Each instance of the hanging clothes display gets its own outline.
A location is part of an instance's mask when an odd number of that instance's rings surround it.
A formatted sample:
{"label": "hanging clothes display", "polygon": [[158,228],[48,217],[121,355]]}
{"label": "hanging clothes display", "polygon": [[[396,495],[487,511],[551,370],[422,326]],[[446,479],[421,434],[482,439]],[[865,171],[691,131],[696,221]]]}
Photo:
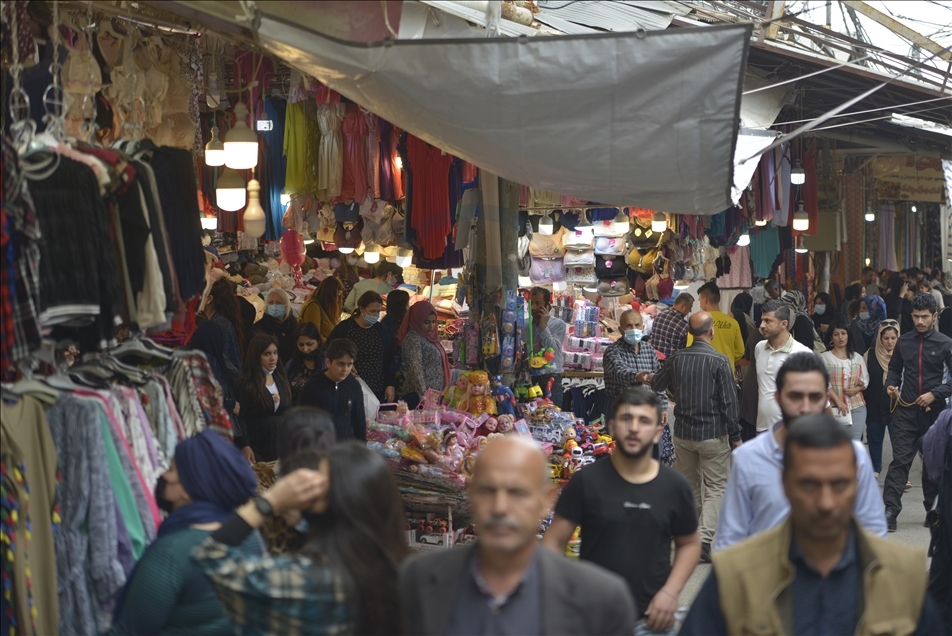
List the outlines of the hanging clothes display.
{"label": "hanging clothes display", "polygon": [[341,196],[342,184],[343,140],[341,127],[346,111],[346,105],[337,103],[318,106],[317,119],[321,135],[317,161],[318,181],[318,190],[328,201]]}
{"label": "hanging clothes display", "polygon": [[289,103],[286,110],[283,144],[283,152],[286,159],[286,171],[285,186],[291,194],[304,192],[306,180],[306,147],[307,141],[305,116],[303,103]]}
{"label": "hanging clothes display", "polygon": [[279,240],[282,229],[281,222],[286,208],[281,203],[281,197],[286,185],[287,162],[283,150],[286,111],[288,107],[287,101],[273,97],[269,97],[264,100],[263,108],[266,116],[272,123],[272,129],[262,134],[264,145],[262,152],[266,155],[263,162],[262,188],[267,194],[260,199],[264,208],[267,222],[265,238],[269,240]]}
{"label": "hanging clothes display", "polygon": [[453,224],[450,214],[449,183],[449,171],[453,160],[452,156],[412,135],[408,135],[406,143],[407,153],[413,181],[412,200],[408,206],[409,214],[408,225],[413,228],[416,235],[416,242],[421,248],[425,259],[439,258],[444,253]]}
{"label": "hanging clothes display", "polygon": [[361,108],[351,103],[347,108],[346,115],[341,124],[341,133],[343,137],[343,171],[340,198],[345,201],[352,199],[361,205],[368,196],[366,150],[364,138],[367,133],[367,121]]}

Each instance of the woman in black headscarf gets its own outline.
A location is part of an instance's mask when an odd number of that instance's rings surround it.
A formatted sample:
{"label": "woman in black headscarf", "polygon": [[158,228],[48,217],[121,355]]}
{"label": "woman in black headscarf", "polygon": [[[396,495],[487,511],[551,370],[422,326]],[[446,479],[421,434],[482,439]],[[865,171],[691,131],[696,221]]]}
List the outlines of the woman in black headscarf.
{"label": "woman in black headscarf", "polygon": [[731,316],[738,322],[743,340],[746,343],[750,333],[756,330],[756,326],[751,315],[751,311],[753,306],[753,298],[748,292],[740,292],[734,299],[731,305]]}
{"label": "woman in black headscarf", "polygon": [[811,316],[817,333],[819,334],[823,342],[828,345],[830,341],[830,325],[842,315],[836,310],[836,306],[829,293],[821,292],[815,295],[814,308],[814,312]]}

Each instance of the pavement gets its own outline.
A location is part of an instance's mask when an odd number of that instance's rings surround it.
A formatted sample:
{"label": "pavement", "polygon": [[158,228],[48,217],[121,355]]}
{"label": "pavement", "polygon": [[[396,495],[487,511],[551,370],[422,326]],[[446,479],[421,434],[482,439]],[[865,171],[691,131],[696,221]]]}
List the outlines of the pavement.
{"label": "pavement", "polygon": [[[930,541],[930,531],[922,525],[925,519],[923,504],[923,493],[921,485],[922,462],[917,456],[910,471],[909,480],[913,483],[913,487],[905,492],[902,498],[903,511],[897,520],[897,532],[887,534],[887,539],[905,545],[927,549]],[[678,603],[683,607],[690,605],[708,576],[712,566],[708,564],[698,564],[682,591]],[[880,489],[885,478],[888,465],[892,458],[892,452],[889,436],[885,435],[883,452],[883,471],[879,476]]]}

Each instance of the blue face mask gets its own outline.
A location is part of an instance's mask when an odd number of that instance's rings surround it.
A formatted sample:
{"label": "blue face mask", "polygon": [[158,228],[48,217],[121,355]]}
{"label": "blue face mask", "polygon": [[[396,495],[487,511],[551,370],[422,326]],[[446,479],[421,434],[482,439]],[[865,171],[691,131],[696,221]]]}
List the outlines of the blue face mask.
{"label": "blue face mask", "polygon": [[285,306],[282,304],[273,304],[267,306],[267,313],[272,317],[279,319],[284,318],[285,314]]}
{"label": "blue face mask", "polygon": [[824,314],[826,310],[826,306],[824,305],[816,305],[815,308],[815,313],[818,315],[822,315]]}
{"label": "blue face mask", "polygon": [[369,324],[373,324],[378,322],[379,316],[375,315],[373,315],[365,314],[363,317],[365,321]]}
{"label": "blue face mask", "polygon": [[262,370],[263,370],[265,374],[269,375],[273,375],[274,371],[275,370],[270,370],[262,366]]}
{"label": "blue face mask", "polygon": [[865,321],[870,319],[870,313],[868,312],[861,312],[860,311],[859,316],[860,319]]}
{"label": "blue face mask", "polygon": [[628,343],[634,345],[640,343],[643,337],[643,331],[636,329],[624,331],[624,340]]}

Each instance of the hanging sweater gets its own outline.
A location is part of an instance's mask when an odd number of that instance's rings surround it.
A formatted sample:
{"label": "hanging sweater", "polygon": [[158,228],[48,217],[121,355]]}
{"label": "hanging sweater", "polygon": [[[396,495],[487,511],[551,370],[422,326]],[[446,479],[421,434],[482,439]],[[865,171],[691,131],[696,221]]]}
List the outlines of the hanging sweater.
{"label": "hanging sweater", "polygon": [[340,383],[336,383],[324,373],[320,373],[311,379],[302,391],[299,402],[300,406],[315,406],[328,412],[334,422],[338,441],[355,438],[366,442],[366,418],[364,409],[363,392],[359,381],[353,376],[349,376]]}

